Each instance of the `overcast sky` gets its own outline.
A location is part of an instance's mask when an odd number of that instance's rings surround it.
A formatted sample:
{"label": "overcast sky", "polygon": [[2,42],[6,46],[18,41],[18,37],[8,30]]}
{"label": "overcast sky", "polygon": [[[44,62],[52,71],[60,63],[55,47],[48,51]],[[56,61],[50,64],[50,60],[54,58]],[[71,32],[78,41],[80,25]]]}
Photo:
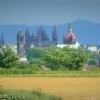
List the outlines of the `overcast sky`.
{"label": "overcast sky", "polygon": [[92,21],[98,23],[100,23],[100,0],[0,0],[0,24],[29,24],[33,25],[40,24],[60,24],[64,23],[71,22],[79,20],[87,20]]}

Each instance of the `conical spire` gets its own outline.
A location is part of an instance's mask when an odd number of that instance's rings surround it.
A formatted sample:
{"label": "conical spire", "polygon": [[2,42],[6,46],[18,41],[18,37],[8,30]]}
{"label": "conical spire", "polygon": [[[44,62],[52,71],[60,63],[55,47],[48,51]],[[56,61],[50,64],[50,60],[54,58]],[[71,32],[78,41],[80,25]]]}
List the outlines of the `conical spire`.
{"label": "conical spire", "polygon": [[70,23],[68,27],[68,32],[72,32],[72,28]]}

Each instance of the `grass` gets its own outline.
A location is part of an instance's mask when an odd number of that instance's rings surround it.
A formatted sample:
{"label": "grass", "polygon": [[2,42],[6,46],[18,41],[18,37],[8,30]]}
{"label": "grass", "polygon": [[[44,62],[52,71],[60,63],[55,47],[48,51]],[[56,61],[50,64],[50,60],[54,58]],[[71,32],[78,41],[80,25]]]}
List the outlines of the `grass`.
{"label": "grass", "polygon": [[60,100],[59,97],[48,95],[44,93],[41,92],[41,90],[36,90],[38,91],[32,90],[34,91],[30,91],[26,90],[28,91],[24,90],[12,90],[0,89],[0,100]]}
{"label": "grass", "polygon": [[23,69],[19,68],[10,68],[8,69],[4,68],[0,68],[0,76],[32,76],[47,77],[100,77],[100,69],[99,68],[95,70],[88,71],[84,71],[80,70],[76,71],[72,70],[73,71],[66,70],[52,71],[35,71],[34,69],[30,68],[21,68]]}

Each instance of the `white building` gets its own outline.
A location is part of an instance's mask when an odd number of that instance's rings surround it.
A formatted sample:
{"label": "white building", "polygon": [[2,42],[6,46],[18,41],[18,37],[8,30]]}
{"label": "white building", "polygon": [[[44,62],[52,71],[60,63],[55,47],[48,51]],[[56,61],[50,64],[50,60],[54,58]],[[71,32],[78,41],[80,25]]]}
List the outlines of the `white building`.
{"label": "white building", "polygon": [[62,44],[58,44],[57,47],[64,48],[62,47],[68,46],[72,48],[77,48],[81,45],[77,42],[76,43],[72,45]]}
{"label": "white building", "polygon": [[89,48],[88,46],[88,50],[90,50],[92,52],[98,52],[98,48],[94,46],[90,46]]}

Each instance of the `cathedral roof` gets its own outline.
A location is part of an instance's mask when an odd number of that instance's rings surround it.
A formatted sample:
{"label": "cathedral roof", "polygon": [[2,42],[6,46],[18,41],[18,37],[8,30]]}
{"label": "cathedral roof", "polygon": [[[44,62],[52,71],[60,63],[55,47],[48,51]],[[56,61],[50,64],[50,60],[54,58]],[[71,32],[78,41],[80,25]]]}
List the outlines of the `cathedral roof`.
{"label": "cathedral roof", "polygon": [[69,32],[65,34],[64,38],[67,39],[69,38],[76,39],[75,33],[74,35],[72,32]]}
{"label": "cathedral roof", "polygon": [[67,39],[69,38],[76,39],[76,37],[74,33],[72,31],[71,25],[69,23],[68,31],[65,35],[64,38]]}

